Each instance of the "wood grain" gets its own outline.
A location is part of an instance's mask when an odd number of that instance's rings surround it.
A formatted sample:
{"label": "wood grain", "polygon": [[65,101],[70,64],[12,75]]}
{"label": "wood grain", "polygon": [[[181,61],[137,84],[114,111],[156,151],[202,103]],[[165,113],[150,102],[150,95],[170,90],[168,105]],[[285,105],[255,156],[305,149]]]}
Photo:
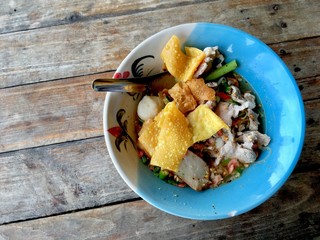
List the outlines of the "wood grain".
{"label": "wood grain", "polygon": [[317,100],[313,100],[305,103],[306,119],[306,133],[305,142],[300,161],[301,164],[299,164],[300,169],[297,169],[297,171],[301,171],[316,170],[316,169],[320,170],[320,136],[319,132],[320,122],[320,102],[318,98]]}
{"label": "wood grain", "polygon": [[[79,77],[62,79],[57,81],[51,81],[9,88],[0,89],[0,119],[5,119],[5,121],[0,121],[0,130],[2,134],[2,138],[0,138],[0,152],[10,151],[62,142],[99,136],[103,136],[102,123],[102,113],[105,95],[104,93],[97,93],[92,90],[90,86],[93,79],[101,77],[112,77],[113,72],[96,74]],[[299,78],[297,83],[300,87],[304,100],[319,98],[319,76],[313,76],[320,72],[320,65],[315,57],[320,55],[320,37],[310,39],[294,41],[286,44],[272,44],[271,47],[280,55],[291,70],[295,78]],[[283,55],[281,50],[291,53]],[[294,71],[298,66],[302,71]]]}
{"label": "wood grain", "polygon": [[[282,59],[286,64],[296,79],[299,79],[309,77],[315,77],[319,75],[320,69],[319,65],[320,45],[320,37],[313,38],[302,40],[292,41],[283,43],[275,44],[271,44],[270,46]],[[311,97],[306,95],[307,98]],[[315,97],[313,94],[312,97]]]}
{"label": "wood grain", "polygon": [[[0,194],[0,239],[220,239],[319,239],[320,235],[320,170],[320,69],[319,65],[320,47],[320,2],[311,0],[281,0],[274,2],[263,0],[206,0],[202,1],[192,0],[171,1],[167,0],[140,0],[134,1],[98,0],[48,1],[38,0],[26,1],[8,0],[0,3]],[[160,211],[139,198],[124,182],[113,165],[104,142],[102,124],[102,112],[105,94],[91,91],[91,80],[101,77],[111,77],[119,64],[131,50],[143,40],[162,29],[187,22],[214,22],[229,25],[248,32],[264,41],[280,56],[294,76],[302,94],[306,112],[306,136],[302,154],[292,174],[284,186],[270,199],[248,213],[229,219],[214,221],[198,221],[179,218]]]}
{"label": "wood grain", "polygon": [[0,154],[0,224],[8,222],[45,216],[82,209],[91,208],[107,204],[120,202],[137,197],[124,182],[115,169],[109,156],[105,145],[104,138],[100,137],[86,140],[67,143]]}
{"label": "wood grain", "polygon": [[317,76],[303,79],[299,79],[297,82],[299,86],[299,88],[303,97],[303,100],[306,101],[310,100],[317,99],[320,97],[320,91],[318,90],[318,86],[320,86],[320,77],[319,75]]}
{"label": "wood grain", "polygon": [[[81,21],[87,21],[93,19],[105,17],[126,15],[131,14],[148,11],[152,11],[156,9],[164,9],[172,7],[178,4],[177,1],[163,0],[137,0],[133,2],[113,0],[103,0],[89,1],[73,0],[72,2],[68,1],[56,1],[44,2],[40,0],[33,0],[32,2],[28,1],[8,1],[2,4],[2,8],[0,10],[0,21],[2,24],[0,27],[0,33],[14,32],[24,30],[30,30],[40,28],[45,28],[60,25],[70,24]],[[195,0],[184,1],[180,3],[185,5],[195,3]]]}
{"label": "wood grain", "polygon": [[[88,139],[27,149],[0,154],[0,201],[0,224],[10,222],[61,213],[114,203],[137,198],[135,194],[128,188],[115,170],[108,154],[103,137]],[[296,173],[302,173],[307,177],[299,176],[300,181],[310,181],[309,175],[315,172],[319,173],[320,167],[320,123],[320,99],[306,102],[306,112],[308,121],[308,129],[306,133],[306,143],[300,160],[295,170]]]}
{"label": "wood grain", "polygon": [[27,148],[67,141],[92,137],[103,135],[102,111],[105,97],[105,93],[97,93],[91,89],[91,83],[93,79],[103,77],[112,77],[112,73],[106,73],[66,79],[58,81],[47,82],[40,84],[35,84],[0,90],[0,119],[4,119],[0,123],[0,129],[2,136],[0,139],[0,152],[12,151],[23,148]]}
{"label": "wood grain", "polygon": [[258,37],[268,44],[320,36],[320,31],[317,25],[317,14],[320,10],[318,1],[307,0],[302,4],[298,1],[290,0],[281,2],[277,4],[271,4],[267,1],[241,1],[236,3],[231,1],[220,1],[196,3],[179,6],[162,5],[165,9],[158,8],[142,13],[131,14],[116,16],[108,15],[104,17],[90,19],[86,21],[76,21],[72,24],[60,25],[21,32],[8,33],[0,35],[0,49],[6,49],[0,52],[0,66],[1,70],[0,75],[0,88],[35,82],[64,78],[114,70],[130,51],[143,40],[155,33],[167,27],[188,22],[213,22],[231,25],[246,31]]}
{"label": "wood grain", "polygon": [[138,201],[68,214],[43,219],[0,226],[0,235],[5,239],[95,239],[312,239],[319,236],[320,208],[319,182],[320,176],[318,171],[307,174],[302,173],[293,175],[283,187],[270,199],[258,207],[245,214],[228,219],[213,221],[198,221],[179,218],[162,212],[143,201]]}

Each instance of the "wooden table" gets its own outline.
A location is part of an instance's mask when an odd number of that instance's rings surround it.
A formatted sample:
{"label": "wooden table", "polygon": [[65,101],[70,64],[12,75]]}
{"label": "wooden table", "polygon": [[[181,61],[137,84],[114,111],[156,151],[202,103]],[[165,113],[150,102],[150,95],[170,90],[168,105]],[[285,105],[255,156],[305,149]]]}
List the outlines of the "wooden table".
{"label": "wooden table", "polygon": [[[320,0],[282,0],[271,2],[267,0],[224,0],[208,1],[186,0],[182,1],[160,0],[117,1],[113,0],[56,0],[52,1],[34,0],[3,0],[0,4],[0,193],[0,239],[188,239],[312,239],[320,236],[320,90]],[[285,185],[270,199],[250,212],[229,219],[214,221],[195,221],[172,216],[156,209],[137,196],[124,182],[114,168],[104,142],[102,123],[102,112],[105,94],[91,91],[91,80],[100,77],[111,77],[119,64],[138,43],[162,29],[182,23],[204,21],[230,25],[253,34],[269,45],[285,62],[293,74],[301,91],[305,105],[307,129],[305,145],[300,159],[293,173]]]}

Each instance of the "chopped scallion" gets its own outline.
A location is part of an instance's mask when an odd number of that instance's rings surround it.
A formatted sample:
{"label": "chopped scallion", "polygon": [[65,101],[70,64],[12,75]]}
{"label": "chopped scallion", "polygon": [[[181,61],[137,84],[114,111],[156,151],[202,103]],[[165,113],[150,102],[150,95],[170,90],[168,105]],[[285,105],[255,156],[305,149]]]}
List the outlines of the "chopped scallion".
{"label": "chopped scallion", "polygon": [[221,165],[225,167],[226,166],[227,166],[231,159],[225,159],[221,161]]}
{"label": "chopped scallion", "polygon": [[142,156],[141,159],[141,160],[143,164],[147,164],[148,162],[148,158],[146,156]]}
{"label": "chopped scallion", "polygon": [[230,62],[215,70],[211,73],[205,78],[205,81],[208,82],[218,79],[224,75],[236,69],[238,65],[237,64],[236,60],[234,60]]}
{"label": "chopped scallion", "polygon": [[164,179],[169,175],[169,172],[166,170],[161,170],[159,173],[159,178],[163,180]]}

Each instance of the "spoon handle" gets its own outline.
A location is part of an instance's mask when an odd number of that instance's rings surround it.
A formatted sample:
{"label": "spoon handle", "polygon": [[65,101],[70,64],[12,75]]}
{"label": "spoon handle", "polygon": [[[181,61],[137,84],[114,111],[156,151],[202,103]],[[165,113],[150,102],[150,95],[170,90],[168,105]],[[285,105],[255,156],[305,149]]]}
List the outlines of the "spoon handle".
{"label": "spoon handle", "polygon": [[126,79],[97,79],[92,82],[92,87],[95,91],[102,92],[143,92],[147,90],[147,84],[145,83],[134,82],[130,80]]}
{"label": "spoon handle", "polygon": [[153,91],[158,92],[165,88],[171,88],[175,83],[174,78],[167,72],[163,72],[158,74],[150,76],[142,77],[130,78],[122,79],[124,78],[118,79],[97,79],[92,82],[92,87],[95,91],[102,92],[138,92]]}

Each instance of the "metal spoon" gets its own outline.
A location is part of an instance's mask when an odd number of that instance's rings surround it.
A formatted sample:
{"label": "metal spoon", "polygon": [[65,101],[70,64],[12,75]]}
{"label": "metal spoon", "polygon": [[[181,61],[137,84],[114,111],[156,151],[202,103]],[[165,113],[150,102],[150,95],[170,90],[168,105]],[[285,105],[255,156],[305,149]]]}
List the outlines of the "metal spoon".
{"label": "metal spoon", "polygon": [[102,92],[144,92],[148,91],[150,92],[157,93],[165,89],[169,89],[174,86],[176,82],[174,77],[167,72],[163,72],[155,75],[143,77],[130,78],[124,79],[97,79],[92,82],[92,87],[95,91]]}

